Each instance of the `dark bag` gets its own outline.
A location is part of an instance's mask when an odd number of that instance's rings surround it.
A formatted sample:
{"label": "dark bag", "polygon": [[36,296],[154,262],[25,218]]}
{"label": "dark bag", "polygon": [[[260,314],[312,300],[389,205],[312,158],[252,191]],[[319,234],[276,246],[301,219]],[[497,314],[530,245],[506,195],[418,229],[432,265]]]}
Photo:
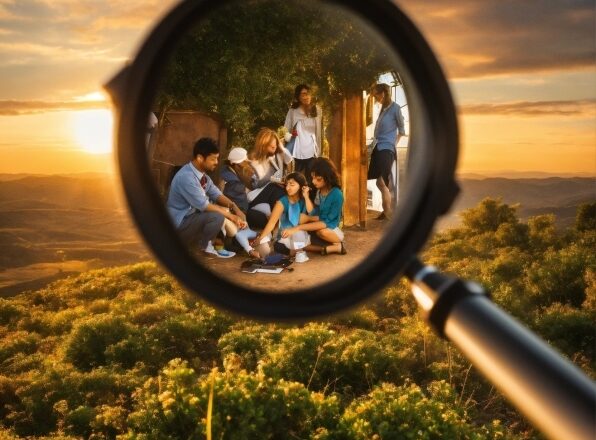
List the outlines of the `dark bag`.
{"label": "dark bag", "polygon": [[285,269],[290,271],[294,269],[288,267],[293,263],[293,259],[287,256],[276,254],[270,254],[262,260],[260,259],[251,259],[244,261],[241,265],[241,271],[249,273],[261,272],[270,273],[279,273]]}

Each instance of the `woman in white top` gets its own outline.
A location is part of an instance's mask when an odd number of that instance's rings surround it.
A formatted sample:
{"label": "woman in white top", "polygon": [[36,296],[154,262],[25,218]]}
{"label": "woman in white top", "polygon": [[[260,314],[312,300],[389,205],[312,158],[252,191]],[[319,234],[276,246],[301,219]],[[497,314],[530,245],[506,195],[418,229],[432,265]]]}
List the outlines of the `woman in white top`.
{"label": "woman in white top", "polygon": [[320,107],[314,104],[311,93],[311,88],[305,84],[300,84],[295,88],[293,101],[286,117],[284,125],[288,131],[295,139],[292,154],[295,160],[295,171],[303,173],[310,181],[310,166],[313,160],[320,155],[322,142],[322,113]]}
{"label": "woman in white top", "polygon": [[257,135],[254,148],[250,156],[250,163],[255,172],[257,179],[252,191],[248,193],[249,207],[251,208],[264,204],[268,205],[269,209],[265,208],[266,214],[270,215],[271,210],[275,204],[285,193],[284,187],[282,181],[289,165],[293,160],[292,156],[283,146],[276,132],[268,128],[262,128]]}

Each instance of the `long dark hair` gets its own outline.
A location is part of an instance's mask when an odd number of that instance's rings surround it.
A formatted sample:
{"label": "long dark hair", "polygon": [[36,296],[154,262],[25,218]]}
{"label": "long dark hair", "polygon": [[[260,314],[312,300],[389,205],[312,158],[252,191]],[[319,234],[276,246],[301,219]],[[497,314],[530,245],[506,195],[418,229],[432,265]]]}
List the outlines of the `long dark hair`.
{"label": "long dark hair", "polygon": [[[311,87],[306,84],[300,84],[295,87],[294,96],[291,104],[291,108],[294,109],[298,108],[301,104],[299,99],[301,91],[304,90],[311,91]],[[311,101],[310,107],[307,116],[310,117],[317,117],[317,107],[315,98],[313,97]]]}
{"label": "long dark hair", "polygon": [[317,157],[313,162],[310,169],[310,172],[315,175],[321,177],[329,188],[338,187],[336,188],[341,188],[339,174],[336,167],[329,159],[321,157]]}
{"label": "long dark hair", "polygon": [[[296,181],[299,185],[302,190],[302,187],[307,186],[307,182],[305,177],[302,173],[298,172],[292,172],[285,177],[285,182],[286,182],[290,179],[292,179]],[[299,196],[302,200],[303,196],[302,192],[300,189],[299,194]]]}

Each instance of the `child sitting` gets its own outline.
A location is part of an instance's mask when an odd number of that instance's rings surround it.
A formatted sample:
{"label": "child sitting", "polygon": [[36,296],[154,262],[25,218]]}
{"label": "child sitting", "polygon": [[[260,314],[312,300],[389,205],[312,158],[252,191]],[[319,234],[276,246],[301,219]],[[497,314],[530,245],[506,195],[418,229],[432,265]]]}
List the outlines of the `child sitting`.
{"label": "child sitting", "polygon": [[277,201],[272,211],[272,213],[266,226],[253,243],[253,247],[260,243],[268,234],[272,232],[279,220],[278,243],[283,247],[282,251],[296,257],[295,262],[304,262],[309,259],[303,249],[310,244],[310,237],[307,232],[298,228],[300,225],[312,220],[306,213],[308,209],[314,209],[312,203],[308,197],[308,187],[305,177],[300,173],[291,173],[286,177],[285,184],[285,188],[286,194]]}

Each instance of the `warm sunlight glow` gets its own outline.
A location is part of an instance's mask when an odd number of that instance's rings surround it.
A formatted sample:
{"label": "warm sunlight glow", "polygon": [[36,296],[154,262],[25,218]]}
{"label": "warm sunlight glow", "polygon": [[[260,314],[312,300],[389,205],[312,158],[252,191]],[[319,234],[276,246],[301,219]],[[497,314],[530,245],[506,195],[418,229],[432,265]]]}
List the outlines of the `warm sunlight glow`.
{"label": "warm sunlight glow", "polygon": [[107,96],[104,92],[96,91],[95,92],[87,93],[87,94],[75,97],[75,101],[107,101]]}
{"label": "warm sunlight glow", "polygon": [[112,142],[113,120],[112,113],[108,110],[91,110],[76,112],[72,118],[73,132],[76,143],[87,153],[96,154],[104,154],[112,151]]}

